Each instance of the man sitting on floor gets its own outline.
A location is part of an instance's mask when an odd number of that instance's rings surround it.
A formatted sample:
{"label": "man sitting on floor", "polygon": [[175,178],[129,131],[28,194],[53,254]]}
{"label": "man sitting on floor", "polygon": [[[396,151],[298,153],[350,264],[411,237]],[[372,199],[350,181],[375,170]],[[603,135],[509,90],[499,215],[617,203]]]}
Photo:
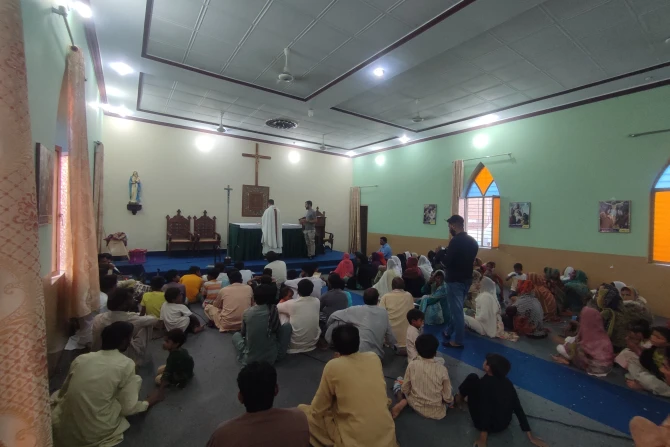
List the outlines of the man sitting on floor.
{"label": "man sitting on floor", "polygon": [[407,313],[414,308],[414,299],[410,293],[405,290],[405,283],[403,278],[397,277],[392,279],[392,291],[382,296],[379,303],[379,307],[386,309],[393,333],[397,341],[397,345],[399,349],[399,354],[405,354],[407,329],[409,325],[407,318]]}
{"label": "man sitting on floor", "polygon": [[284,285],[290,287],[295,291],[297,291],[298,284],[304,279],[310,280],[313,284],[313,290],[311,296],[317,298],[321,298],[323,288],[327,285],[320,277],[320,275],[314,276],[318,266],[314,263],[310,263],[302,266],[302,271],[299,278],[293,280],[289,280],[285,281]]}
{"label": "man sitting on floor", "polygon": [[162,289],[164,293],[168,288],[173,287],[177,287],[185,298],[186,296],[186,288],[184,284],[180,283],[180,277],[177,270],[169,270],[165,276],[166,282]]}
{"label": "man sitting on floor", "polygon": [[268,268],[272,270],[273,274],[272,276],[275,281],[280,284],[286,281],[287,277],[287,267],[285,262],[279,259],[278,253],[271,251],[264,256],[269,263],[263,268]]}
{"label": "man sitting on floor", "polygon": [[354,325],[346,324],[336,328],[332,335],[333,345],[336,352],[335,357],[327,363],[324,369],[319,387],[310,405],[299,405],[299,409],[305,412],[308,417],[311,445],[316,447],[333,446],[396,447],[395,426],[388,408],[389,404],[381,362],[377,356],[370,353],[359,352],[360,339],[358,330]]}
{"label": "man sitting on floor", "polygon": [[273,366],[265,362],[253,362],[242,368],[237,378],[239,390],[238,399],[245,407],[247,412],[243,415],[219,425],[210,438],[207,447],[258,447],[262,446],[285,447],[310,447],[309,426],[304,414],[296,409],[281,409],[273,408],[274,397],[278,394],[277,373]]}
{"label": "man sitting on floor", "polygon": [[373,352],[381,358],[384,358],[384,345],[385,339],[389,346],[395,347],[397,342],[392,329],[386,309],[378,307],[379,293],[375,288],[365,290],[363,298],[365,306],[355,306],[342,310],[333,313],[329,319],[327,324],[328,328],[325,337],[326,341],[332,343],[332,335],[335,328],[343,324],[352,324],[357,327],[360,334],[360,352]]}
{"label": "man sitting on floor", "polygon": [[215,324],[219,328],[220,332],[239,331],[242,326],[242,318],[244,311],[253,305],[253,290],[249,285],[242,283],[242,276],[238,270],[231,270],[228,275],[231,284],[225,288],[221,289],[216,299],[212,305],[207,305],[204,310],[206,314]]}
{"label": "man sitting on floor", "polygon": [[288,323],[292,328],[290,342],[287,353],[292,354],[307,352],[314,350],[319,339],[321,332],[319,325],[320,301],[312,296],[313,284],[309,279],[305,278],[298,283],[298,297],[294,299],[278,304],[277,308],[280,313],[289,317]]}
{"label": "man sitting on floor", "polygon": [[131,359],[139,366],[143,364],[147,346],[152,337],[153,326],[159,321],[155,316],[140,316],[138,313],[129,311],[135,307],[135,303],[132,297],[132,289],[117,288],[109,298],[107,305],[109,311],[98,315],[94,319],[92,325],[92,334],[93,338],[92,351],[97,351],[101,349],[102,341],[101,335],[103,330],[108,326],[117,321],[123,321],[131,323],[134,327],[134,331],[132,341],[125,353]]}
{"label": "man sitting on floor", "polygon": [[140,303],[140,316],[149,315],[160,319],[160,313],[162,305],[165,303],[165,299],[164,292],[161,291],[165,283],[164,277],[156,276],[151,279],[150,283],[152,290],[151,292],[145,292]]}
{"label": "man sitting on floor", "polygon": [[144,401],[139,401],[138,397],[141,387],[142,380],[135,372],[135,363],[122,354],[131,344],[134,330],[132,323],[117,321],[105,327],[101,334],[101,351],[80,355],[71,364],[68,375],[61,389],[52,395],[52,415],[54,447],[65,447],[113,446],[122,442],[124,433],[130,426],[124,417],[144,411],[161,400],[161,392],[155,392]]}
{"label": "man sitting on floor", "polygon": [[189,273],[181,277],[180,283],[185,286],[186,292],[185,299],[186,297],[186,304],[194,303],[199,301],[201,288],[204,281],[203,281],[200,268],[196,266],[191,266],[189,269]]}
{"label": "man sitting on floor", "polygon": [[[257,362],[266,362],[273,364],[285,354],[291,335],[291,325],[280,326],[279,313],[277,307],[273,304],[276,296],[276,286],[262,284],[256,287],[254,291],[255,306],[244,311],[241,331],[233,335],[232,341],[238,353],[238,359],[242,365]],[[280,346],[280,340],[284,341],[283,346]]]}
{"label": "man sitting on floor", "polygon": [[238,270],[241,274],[243,278],[243,283],[247,284],[246,283],[251,280],[253,276],[253,272],[251,270],[245,269],[245,265],[244,262],[240,261],[234,264],[234,268]]}
{"label": "man sitting on floor", "polygon": [[469,411],[475,428],[481,432],[479,437],[475,442],[475,447],[485,447],[487,442],[488,434],[503,431],[509,426],[513,413],[516,415],[522,430],[526,433],[529,440],[533,445],[540,447],[548,447],[543,441],[533,436],[524,411],[519,400],[516,390],[510,380],[506,377],[511,368],[510,362],[504,357],[498,354],[487,354],[483,367],[485,375],[480,378],[474,373],[467,376],[461,385],[455,399],[457,403],[461,404],[467,399]]}

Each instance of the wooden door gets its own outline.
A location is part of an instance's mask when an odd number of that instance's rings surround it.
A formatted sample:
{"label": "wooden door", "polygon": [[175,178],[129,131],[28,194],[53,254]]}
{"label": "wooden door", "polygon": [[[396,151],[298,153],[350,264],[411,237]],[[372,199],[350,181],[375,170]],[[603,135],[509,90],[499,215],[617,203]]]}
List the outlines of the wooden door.
{"label": "wooden door", "polygon": [[360,206],[360,221],[361,243],[361,247],[362,253],[366,256],[370,255],[367,250],[367,245],[368,223],[368,206]]}

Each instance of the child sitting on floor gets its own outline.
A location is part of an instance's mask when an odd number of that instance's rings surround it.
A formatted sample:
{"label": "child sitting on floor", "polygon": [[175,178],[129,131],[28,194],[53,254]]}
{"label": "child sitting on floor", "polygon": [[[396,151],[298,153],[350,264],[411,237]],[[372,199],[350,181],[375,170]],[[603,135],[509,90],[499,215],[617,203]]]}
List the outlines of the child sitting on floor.
{"label": "child sitting on floor", "polygon": [[219,271],[216,269],[210,269],[207,274],[207,281],[202,285],[200,293],[203,299],[203,308],[208,304],[212,304],[222,287],[222,282],[218,281]]}
{"label": "child sitting on floor", "polygon": [[420,336],[424,323],[425,315],[420,309],[410,309],[407,314],[407,319],[409,323],[406,333],[406,346],[408,362],[410,362],[416,358],[418,354],[415,344],[416,339]]}
{"label": "child sitting on floor", "polygon": [[645,390],[664,397],[670,397],[670,329],[661,326],[652,328],[652,333],[650,339],[652,347],[643,351],[638,359],[634,358],[629,360],[628,365],[629,374],[626,377],[626,383],[629,388],[637,390]]}
{"label": "child sitting on floor", "polygon": [[160,313],[162,305],[165,303],[165,299],[164,292],[161,291],[165,283],[164,277],[156,276],[151,279],[150,283],[152,291],[150,292],[145,292],[140,303],[141,310],[140,311],[140,316],[149,315],[160,319]]}
{"label": "child sitting on floor", "polygon": [[186,349],[182,347],[187,337],[181,329],[172,329],[166,334],[163,349],[169,352],[166,364],[158,368],[155,380],[156,384],[160,386],[161,390],[171,385],[175,385],[181,388],[193,377],[194,361]]}
{"label": "child sitting on floor", "polygon": [[620,352],[615,359],[615,362],[624,369],[628,369],[628,364],[631,359],[635,358],[637,359],[644,350],[649,348],[652,346],[649,340],[651,333],[650,324],[645,320],[638,320],[630,323],[628,333],[626,337],[627,347]]}
{"label": "child sitting on floor", "polygon": [[517,295],[516,288],[517,290],[517,284],[519,280],[527,280],[527,275],[523,273],[523,267],[521,263],[515,263],[513,267],[514,271],[508,274],[506,278],[507,281],[511,280],[510,291],[510,297],[516,295]]}
{"label": "child sitting on floor", "polygon": [[440,420],[446,416],[446,408],[444,404],[449,405],[453,402],[452,389],[447,369],[444,365],[444,358],[435,358],[439,346],[439,342],[436,337],[430,334],[421,334],[416,340],[416,348],[419,356],[408,365],[399,390],[394,386],[398,402],[391,410],[394,420],[408,404],[417,412],[427,418]]}
{"label": "child sitting on floor", "polygon": [[161,308],[160,319],[164,322],[166,330],[170,331],[174,329],[179,329],[185,332],[199,333],[204,329],[200,324],[198,319],[183,303],[184,296],[177,287],[171,287],[165,291],[165,302]]}

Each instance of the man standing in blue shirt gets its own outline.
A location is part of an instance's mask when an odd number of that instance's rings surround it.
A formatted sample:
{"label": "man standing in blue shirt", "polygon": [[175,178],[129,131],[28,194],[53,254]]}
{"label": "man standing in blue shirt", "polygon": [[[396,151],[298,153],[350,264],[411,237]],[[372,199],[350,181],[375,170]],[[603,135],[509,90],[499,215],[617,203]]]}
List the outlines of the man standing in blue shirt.
{"label": "man standing in blue shirt", "polygon": [[379,251],[381,252],[386,260],[389,260],[392,256],[392,251],[390,246],[387,241],[387,237],[381,237],[380,240],[380,244],[381,246]]}

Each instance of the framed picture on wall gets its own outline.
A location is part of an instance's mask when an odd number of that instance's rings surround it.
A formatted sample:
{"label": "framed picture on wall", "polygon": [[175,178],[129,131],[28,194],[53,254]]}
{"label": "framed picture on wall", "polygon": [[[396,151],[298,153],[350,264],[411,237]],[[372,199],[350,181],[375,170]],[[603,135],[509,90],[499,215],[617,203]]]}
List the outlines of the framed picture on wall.
{"label": "framed picture on wall", "polygon": [[437,205],[435,204],[425,204],[424,206],[423,221],[424,224],[432,225],[436,225],[436,217]]}
{"label": "framed picture on wall", "polygon": [[52,224],[53,218],[53,198],[55,171],[54,172],[55,160],[55,153],[40,143],[36,143],[36,187],[37,193],[38,225]]}
{"label": "framed picture on wall", "polygon": [[630,233],[631,213],[631,200],[610,200],[608,201],[599,201],[599,232],[606,233]]}
{"label": "framed picture on wall", "polygon": [[509,207],[509,228],[519,228],[526,229],[530,228],[531,202],[510,202]]}

